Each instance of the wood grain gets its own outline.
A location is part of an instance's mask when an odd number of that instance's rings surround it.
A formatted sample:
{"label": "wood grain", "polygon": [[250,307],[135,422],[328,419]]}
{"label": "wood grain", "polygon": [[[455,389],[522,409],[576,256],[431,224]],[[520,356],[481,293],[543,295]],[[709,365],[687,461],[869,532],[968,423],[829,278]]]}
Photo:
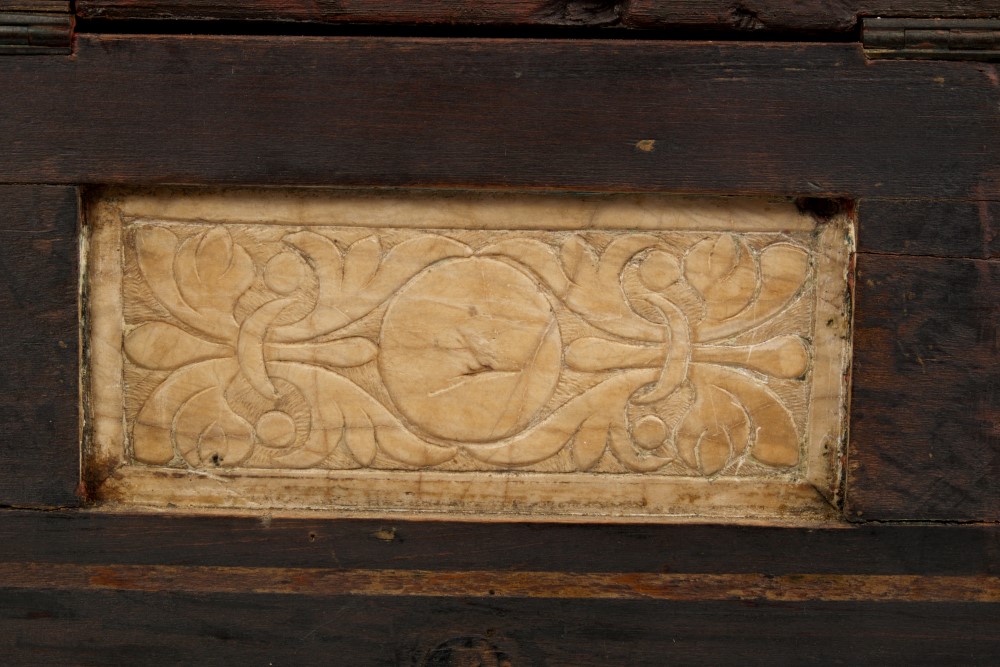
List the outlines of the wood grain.
{"label": "wood grain", "polygon": [[71,4],[70,0],[0,0],[0,11],[7,12],[48,12],[67,13],[71,12]]}
{"label": "wood grain", "polygon": [[83,18],[132,19],[225,19],[287,21],[291,20],[329,23],[412,24],[446,24],[532,26],[602,26],[615,23],[619,16],[619,4],[608,0],[492,0],[480,1],[424,0],[417,2],[405,0],[318,0],[307,2],[296,0],[169,0],[83,0],[76,3],[77,14]]}
{"label": "wood grain", "polygon": [[1000,201],[958,201],[870,200],[860,203],[858,215],[859,226],[858,247],[860,251],[919,256],[965,257],[979,259],[1000,259]]}
{"label": "wood grain", "polygon": [[[0,181],[75,183],[212,183],[470,187],[903,197],[995,197],[1000,195],[1000,159],[993,147],[1000,130],[1000,87],[991,84],[992,66],[978,63],[866,62],[858,45],[695,43],[588,41],[313,38],[122,37],[79,35],[74,57],[3,59],[0,68],[7,93],[0,101],[0,136],[15,137],[0,165]],[[891,109],[892,131],[884,129]]]}
{"label": "wood grain", "polygon": [[1000,603],[1000,578],[987,575],[965,576],[814,574],[779,575],[743,574],[584,573],[471,570],[436,571],[401,569],[252,568],[104,564],[100,565],[10,563],[0,565],[0,574],[5,588],[49,590],[113,590],[155,592],[240,593],[323,596],[338,595],[385,597],[456,597],[643,600],[804,602],[808,601],[957,602]]}
{"label": "wood grain", "polygon": [[1000,386],[1000,261],[894,255],[858,254],[851,432],[846,512],[854,518],[888,520],[998,520],[1000,510]]}
{"label": "wood grain", "polygon": [[361,569],[469,570],[644,573],[762,573],[770,575],[825,574],[972,576],[1000,570],[1000,529],[996,526],[866,525],[837,528],[789,528],[682,524],[666,525],[578,525],[535,523],[412,522],[257,516],[204,516],[12,511],[0,513],[0,562],[155,565]]}
{"label": "wood grain", "polygon": [[631,0],[623,18],[624,23],[627,27],[648,29],[686,27],[722,29],[746,33],[764,32],[823,31],[843,32],[854,30],[861,16],[942,17],[993,17],[1000,11],[1000,3],[996,0],[806,0],[795,2],[787,0],[745,0],[738,2],[727,0]]}
{"label": "wood grain", "polygon": [[[865,62],[857,45],[773,45],[260,38],[108,37],[81,35],[74,57],[12,58],[1,61],[0,136],[6,139],[0,181],[15,183],[221,183],[444,186],[990,199],[1000,198],[996,70],[986,64]],[[12,664],[438,664],[474,653],[519,665],[716,664],[731,654],[750,664],[995,664],[1000,662],[1000,606],[939,593],[931,602],[835,598],[871,576],[888,585],[953,577],[995,591],[1000,549],[999,526],[891,525],[788,529],[746,526],[630,526],[349,521],[281,517],[116,515],[89,511],[0,511],[0,653]],[[863,203],[860,265],[849,510],[856,519],[996,520],[998,516],[997,287],[996,242],[976,203],[917,214]],[[0,220],[0,348],[4,353],[0,405],[0,504],[71,504],[76,471],[76,201],[73,187],[4,186]],[[793,602],[757,595],[693,601],[667,588],[649,601],[629,587],[627,599],[574,599],[555,595],[581,574],[620,584],[623,573],[639,582],[712,581],[781,591],[812,591]],[[489,572],[529,587],[490,597],[488,578],[459,581],[451,596],[421,594],[408,575]],[[390,572],[407,590],[401,595],[340,594],[344,569]],[[735,13],[736,27],[782,29],[800,18],[775,18],[753,5]],[[855,22],[835,4],[806,3],[826,13],[813,30],[849,30]],[[122,575],[174,577],[164,593],[119,589]],[[327,586],[317,594],[275,579],[309,567]],[[269,592],[239,591],[246,574],[260,575]],[[991,3],[946,3],[958,12],[996,11]],[[55,590],[53,577],[68,573],[84,581]],[[27,589],[6,585],[27,572],[36,577]],[[899,10],[942,9],[929,0]]]}
{"label": "wood grain", "polygon": [[76,9],[81,18],[139,19],[254,19],[327,23],[505,25],[522,26],[617,26],[636,29],[657,29],[696,28],[738,33],[845,32],[855,29],[859,16],[952,17],[991,17],[1000,12],[1000,3],[995,0],[808,0],[796,2],[785,0],[635,0],[619,3],[602,0],[528,0],[477,2],[470,0],[438,0],[415,3],[402,0],[322,0],[307,3],[294,0],[255,0],[241,2],[234,0],[77,0]]}
{"label": "wood grain", "polygon": [[[497,650],[517,665],[718,664],[720,656],[739,650],[748,664],[864,664],[896,660],[937,665],[960,657],[964,664],[990,664],[998,659],[998,605],[987,602],[963,602],[995,588],[1000,546],[998,526],[877,525],[817,530],[722,526],[628,526],[344,521],[258,517],[179,516],[10,511],[0,514],[0,622],[0,651],[12,661],[89,664],[164,663],[232,664],[238,661],[319,664],[382,665],[423,665],[448,647]],[[897,598],[914,587],[930,603],[877,598],[880,593]],[[586,599],[597,592],[612,599]]]}
{"label": "wood grain", "polygon": [[77,503],[73,492],[79,481],[77,279],[77,199],[75,187],[0,186],[0,377],[0,505],[64,505]]}
{"label": "wood grain", "polygon": [[[734,654],[746,665],[797,664],[995,664],[1000,657],[1000,609],[996,604],[883,602],[668,602],[656,600],[562,600],[558,599],[317,596],[232,593],[0,590],[0,649],[10,661],[21,664],[174,664],[419,665],[486,664],[484,653],[502,654],[510,665],[718,665]],[[459,651],[443,656],[443,648],[463,646],[481,662],[459,662]]]}

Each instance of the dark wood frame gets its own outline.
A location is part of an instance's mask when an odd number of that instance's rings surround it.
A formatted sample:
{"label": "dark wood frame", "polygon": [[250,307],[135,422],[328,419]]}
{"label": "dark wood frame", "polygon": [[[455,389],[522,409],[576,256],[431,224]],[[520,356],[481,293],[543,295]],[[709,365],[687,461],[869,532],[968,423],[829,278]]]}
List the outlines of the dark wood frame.
{"label": "dark wood frame", "polygon": [[[436,645],[455,637],[478,637],[520,664],[719,664],[720,656],[742,652],[749,662],[897,661],[990,663],[1000,657],[997,569],[1000,565],[1000,396],[997,203],[1000,199],[1000,88],[995,67],[982,63],[868,62],[857,44],[843,44],[79,35],[73,55],[0,58],[0,134],[7,149],[0,161],[0,300],[4,391],[0,401],[0,503],[14,509],[0,510],[1,647],[19,660],[79,663],[267,660],[345,664],[419,664]],[[77,229],[81,186],[108,184],[186,183],[687,192],[797,196],[805,207],[855,206],[859,226],[851,433],[844,527],[824,529],[681,525],[582,526],[103,514],[89,509],[78,467]],[[749,575],[726,591],[715,575]],[[573,576],[547,585],[541,572]]]}
{"label": "dark wood frame", "polygon": [[401,0],[314,0],[309,3],[285,0],[76,0],[77,13],[85,19],[217,20],[221,19],[291,21],[336,24],[366,23],[370,24],[473,25],[535,27],[544,26],[640,29],[701,29],[716,33],[759,34],[793,33],[800,37],[819,33],[854,32],[861,16],[943,17],[992,17],[1000,13],[998,0],[807,0],[793,3],[786,0],[748,0],[734,3],[730,0],[514,0],[506,2],[478,2],[474,0],[424,0],[418,3]]}

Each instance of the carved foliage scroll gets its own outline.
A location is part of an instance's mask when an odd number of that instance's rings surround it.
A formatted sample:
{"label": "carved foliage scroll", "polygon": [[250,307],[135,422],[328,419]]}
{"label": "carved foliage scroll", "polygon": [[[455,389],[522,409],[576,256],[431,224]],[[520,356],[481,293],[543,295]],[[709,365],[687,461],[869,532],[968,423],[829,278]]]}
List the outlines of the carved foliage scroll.
{"label": "carved foliage scroll", "polygon": [[643,473],[671,476],[795,476],[805,460],[816,291],[812,237],[805,233],[701,231],[480,231],[204,223],[136,219],[123,229],[124,414],[128,456],[136,463],[181,468],[346,469]]}

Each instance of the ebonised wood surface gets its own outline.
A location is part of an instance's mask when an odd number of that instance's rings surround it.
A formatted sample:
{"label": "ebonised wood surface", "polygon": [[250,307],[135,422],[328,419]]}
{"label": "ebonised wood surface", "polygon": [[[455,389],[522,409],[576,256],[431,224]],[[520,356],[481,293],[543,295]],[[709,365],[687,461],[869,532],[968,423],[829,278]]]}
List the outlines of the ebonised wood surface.
{"label": "ebonised wood surface", "polygon": [[801,0],[793,2],[786,0],[745,0],[738,2],[727,0],[630,0],[624,15],[624,23],[630,27],[651,29],[683,26],[707,28],[722,28],[746,34],[777,32],[805,33],[814,32],[839,32],[855,30],[861,17],[873,16],[919,18],[952,17],[968,18],[979,17],[996,17],[1000,11],[1000,3],[995,0]]}
{"label": "ebonised wood surface", "polygon": [[[959,603],[829,603],[687,602],[407,597],[304,596],[83,591],[5,590],[0,597],[0,651],[17,664],[153,665],[168,664],[231,665],[273,665],[430,666],[486,664],[540,667],[630,665],[828,665],[832,664],[991,665],[998,661],[998,605]],[[449,647],[472,646],[479,651],[441,650]]]}
{"label": "ebonised wood surface", "polygon": [[0,136],[10,137],[0,168],[0,182],[94,183],[181,183],[520,188],[556,190],[647,191],[900,198],[1000,199],[1000,159],[995,147],[1000,131],[1000,88],[993,64],[866,61],[859,45],[702,43],[560,40],[135,36],[79,35],[73,57],[3,58],[0,70],[6,93],[0,100]]}
{"label": "ebonised wood surface", "polygon": [[78,502],[74,493],[79,480],[78,363],[79,350],[77,316],[78,286],[77,200],[76,187],[0,186],[0,505],[26,505],[61,506]]}
{"label": "ebonised wood surface", "polygon": [[858,248],[860,252],[900,255],[1000,260],[1000,201],[882,200],[874,199],[863,201],[858,210]]}
{"label": "ebonised wood surface", "polygon": [[0,513],[0,562],[202,566],[357,569],[474,570],[517,572],[545,571],[575,573],[754,573],[767,575],[824,574],[965,576],[1000,572],[1000,532],[992,525],[898,525],[868,524],[818,528],[683,524],[665,525],[583,525],[540,523],[492,523],[377,520],[271,517],[263,512],[256,516],[185,516],[174,514],[114,514],[79,511],[10,511]]}
{"label": "ebonised wood surface", "polygon": [[850,517],[877,519],[996,520],[1000,515],[1000,480],[996,473],[1000,464],[1000,340],[1000,262],[993,260],[898,256],[861,253],[857,260],[853,381],[847,503]]}
{"label": "ebonised wood surface", "polygon": [[76,12],[84,18],[131,19],[223,19],[304,21],[326,23],[498,25],[503,26],[555,26],[618,27],[638,29],[704,29],[738,35],[832,33],[854,31],[861,16],[946,17],[991,17],[1000,13],[1000,3],[995,0],[745,0],[626,0],[618,3],[607,0],[514,0],[510,1],[442,0],[415,2],[408,0],[242,0],[76,0]]}
{"label": "ebonised wood surface", "polygon": [[1000,535],[995,526],[873,525],[825,529],[769,528],[745,526],[625,526],[354,521],[244,517],[121,516],[73,512],[8,511],[0,515],[0,651],[16,664],[166,664],[189,663],[404,665],[457,664],[461,655],[505,657],[514,665],[729,664],[738,655],[741,664],[993,664],[998,658]]}
{"label": "ebonised wood surface", "polygon": [[[735,655],[748,664],[995,664],[1000,661],[997,573],[1000,569],[998,269],[996,219],[1000,190],[1000,89],[995,66],[975,63],[866,62],[858,45],[415,39],[80,35],[73,57],[1,58],[0,185],[0,505],[45,507],[47,511],[0,510],[0,653],[11,664],[444,664],[475,652],[517,665],[718,664]],[[70,509],[78,473],[77,185],[167,183],[452,187],[828,196],[860,200],[852,434],[845,527],[657,526],[437,523],[314,518],[118,515]],[[742,30],[849,30],[863,5],[838,3],[746,3],[733,9],[715,2],[632,3],[620,14],[627,25],[716,25],[723,12]],[[573,7],[605,11],[605,3],[510,3],[514,16],[450,16],[456,2],[427,6],[426,21],[531,23]],[[126,17],[150,12],[156,3],[80,0],[77,10]],[[910,9],[977,15],[995,3],[926,2],[906,3]],[[315,5],[258,1],[237,19],[290,8],[311,21]],[[189,1],[174,7],[206,16],[232,4]],[[339,581],[360,582],[351,596],[333,590]],[[655,139],[653,152],[635,148],[645,139]]]}

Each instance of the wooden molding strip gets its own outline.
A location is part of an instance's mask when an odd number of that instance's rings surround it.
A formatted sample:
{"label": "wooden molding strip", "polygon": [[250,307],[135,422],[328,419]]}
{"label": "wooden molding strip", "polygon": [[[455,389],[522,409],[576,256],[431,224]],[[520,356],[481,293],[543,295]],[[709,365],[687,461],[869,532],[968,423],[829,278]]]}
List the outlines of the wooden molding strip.
{"label": "wooden molding strip", "polygon": [[611,26],[636,29],[667,29],[690,28],[728,31],[739,34],[749,34],[800,31],[847,32],[855,27],[860,16],[992,16],[998,9],[998,0],[841,0],[834,2],[819,0],[752,0],[746,3],[727,0],[633,0],[626,2],[603,0],[508,0],[504,2],[487,2],[467,0],[423,0],[419,3],[400,0],[313,0],[309,3],[284,0],[76,0],[76,11],[82,18],[185,20],[223,19],[293,21],[333,24],[346,23],[424,25],[430,24],[600,27]]}
{"label": "wooden molding strip", "polygon": [[528,523],[484,523],[432,521],[391,522],[355,519],[326,519],[314,513],[296,519],[269,515],[241,516],[14,511],[0,511],[0,563],[172,565],[177,564],[250,568],[276,567],[350,571],[361,569],[391,569],[479,571],[544,571],[622,573],[732,573],[972,576],[1000,571],[1000,525],[872,524],[852,527],[793,529],[772,527],[695,524],[627,525]]}
{"label": "wooden molding strip", "polygon": [[324,23],[403,24],[425,25],[430,24],[599,27],[617,24],[620,18],[622,4],[607,0],[509,0],[503,2],[478,2],[447,0],[424,0],[417,2],[394,0],[315,0],[306,3],[283,0],[125,0],[83,0],[76,3],[77,13],[83,18],[112,19],[202,20],[217,19],[296,21]]}
{"label": "wooden molding strip", "polygon": [[802,574],[774,576],[760,573],[742,574],[596,573],[469,571],[436,572],[427,570],[371,569],[336,570],[312,568],[111,565],[0,563],[0,587],[18,589],[79,590],[123,590],[148,592],[241,593],[329,596],[339,595],[389,597],[470,597],[706,601],[840,602],[849,601],[961,602],[1000,603],[1000,577],[982,576],[859,575]]}
{"label": "wooden molding strip", "polygon": [[[840,0],[833,2],[826,0],[800,0],[794,3],[783,0],[752,0],[748,2],[733,2],[729,0],[631,0],[623,13],[622,22],[628,28],[658,29],[683,27],[712,28],[752,34],[799,31],[845,32],[854,29],[860,17],[869,16],[962,17],[992,17],[998,10],[998,0]],[[94,1],[85,0],[84,6]]]}

